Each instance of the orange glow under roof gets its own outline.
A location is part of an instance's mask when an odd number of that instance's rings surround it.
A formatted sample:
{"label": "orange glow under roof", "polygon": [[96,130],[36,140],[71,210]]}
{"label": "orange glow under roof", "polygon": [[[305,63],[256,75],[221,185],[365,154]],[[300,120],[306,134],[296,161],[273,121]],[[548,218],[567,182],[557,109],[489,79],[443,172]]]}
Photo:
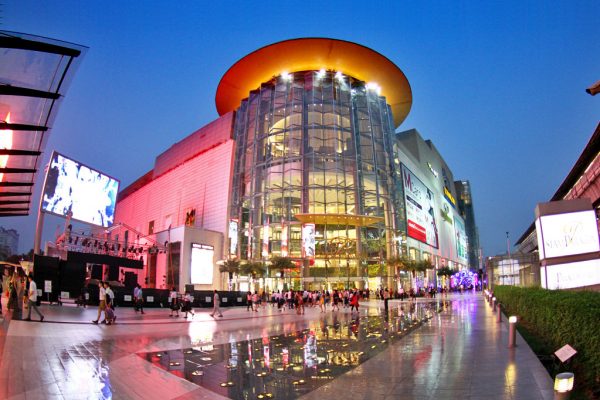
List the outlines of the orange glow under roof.
{"label": "orange glow under roof", "polygon": [[381,95],[385,97],[392,110],[395,127],[399,126],[409,113],[412,103],[412,93],[409,83],[404,74],[396,65],[384,56],[373,50],[355,43],[340,40],[324,38],[303,38],[279,42],[256,50],[238,61],[225,73],[218,86],[215,100],[218,113],[222,115],[238,108],[242,100],[248,97],[250,92],[259,88],[261,84],[285,72],[291,73],[296,71],[317,70],[323,69],[337,71],[367,83],[374,82],[381,88]]}

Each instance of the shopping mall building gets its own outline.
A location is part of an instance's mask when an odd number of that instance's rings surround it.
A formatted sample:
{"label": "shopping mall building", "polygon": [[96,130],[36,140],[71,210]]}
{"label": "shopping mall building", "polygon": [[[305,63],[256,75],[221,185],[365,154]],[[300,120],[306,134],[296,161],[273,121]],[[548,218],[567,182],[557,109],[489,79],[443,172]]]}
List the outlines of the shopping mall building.
{"label": "shopping mall building", "polygon": [[[144,256],[144,271],[137,280],[150,287],[197,285],[196,289],[227,288],[226,274],[219,273],[219,264],[228,259],[269,262],[275,256],[289,257],[297,267],[279,271],[267,269],[267,278],[254,282],[272,289],[282,288],[284,282],[298,288],[350,287],[410,286],[410,275],[386,266],[386,261],[397,256],[429,261],[432,268],[418,280],[419,287],[435,284],[435,268],[446,266],[456,269],[479,267],[468,262],[469,241],[458,203],[471,194],[457,196],[452,172],[431,141],[425,141],[416,130],[395,134],[413,104],[410,86],[403,72],[387,58],[365,46],[333,39],[312,38],[283,41],[261,48],[238,61],[223,75],[215,97],[219,118],[186,137],[156,158],[154,168],[121,192],[116,206],[114,238],[135,245],[164,244],[168,252],[149,251]],[[247,276],[236,277],[236,289],[246,290],[252,283]]]}

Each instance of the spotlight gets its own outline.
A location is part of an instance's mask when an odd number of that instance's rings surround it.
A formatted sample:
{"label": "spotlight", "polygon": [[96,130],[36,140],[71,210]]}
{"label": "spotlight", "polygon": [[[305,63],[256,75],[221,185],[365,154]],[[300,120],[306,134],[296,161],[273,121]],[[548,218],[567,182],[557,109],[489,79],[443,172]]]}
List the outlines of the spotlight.
{"label": "spotlight", "polygon": [[337,71],[335,75],[335,78],[339,81],[343,81],[344,79],[344,77],[341,71]]}
{"label": "spotlight", "polygon": [[282,72],[281,75],[281,79],[285,81],[290,81],[292,79],[292,75],[287,72]]}

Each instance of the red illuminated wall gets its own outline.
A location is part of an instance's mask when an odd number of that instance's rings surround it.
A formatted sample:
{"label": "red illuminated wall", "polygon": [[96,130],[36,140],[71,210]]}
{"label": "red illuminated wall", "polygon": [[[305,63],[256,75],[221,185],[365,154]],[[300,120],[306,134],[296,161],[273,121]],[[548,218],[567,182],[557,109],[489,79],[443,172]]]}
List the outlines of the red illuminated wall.
{"label": "red illuminated wall", "polygon": [[234,141],[230,138],[234,113],[229,113],[195,132],[173,146],[168,150],[157,157],[154,169],[140,180],[121,192],[117,202],[115,217],[115,223],[122,222],[134,228],[143,234],[148,234],[149,222],[154,220],[154,233],[166,230],[170,223],[173,228],[184,225],[186,221],[186,212],[195,209],[195,221],[194,226],[226,233]]}

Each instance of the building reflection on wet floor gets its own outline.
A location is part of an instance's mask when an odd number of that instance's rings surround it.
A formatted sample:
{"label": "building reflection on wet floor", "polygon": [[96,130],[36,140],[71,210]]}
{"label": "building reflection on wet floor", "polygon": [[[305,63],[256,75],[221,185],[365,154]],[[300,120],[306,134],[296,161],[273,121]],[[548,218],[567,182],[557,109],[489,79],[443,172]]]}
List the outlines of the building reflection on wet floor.
{"label": "building reflection on wet floor", "polygon": [[544,400],[553,398],[552,381],[531,350],[518,336],[516,349],[507,352],[507,328],[505,323],[497,323],[495,315],[480,295],[474,293],[438,299],[419,299],[416,303],[391,301],[387,319],[378,300],[364,301],[360,313],[351,313],[349,309],[320,313],[318,307],[306,309],[306,315],[298,315],[290,309],[282,313],[267,305],[258,313],[247,312],[244,306],[225,309],[224,318],[210,318],[208,309],[199,309],[193,318],[169,318],[169,309],[151,308],[142,316],[127,308],[117,308],[120,322],[111,326],[90,324],[96,316],[96,309],[80,309],[54,306],[42,306],[46,322],[5,321],[0,324],[0,355],[0,399],[178,399],[295,399],[306,400],[344,396],[355,399],[386,400],[400,397],[415,399],[527,399]]}
{"label": "building reflection on wet floor", "polygon": [[226,397],[234,399],[294,399],[307,393],[349,371],[379,353],[392,343],[416,329],[444,307],[444,302],[432,302],[407,305],[391,311],[387,318],[380,316],[364,316],[332,313],[326,318],[313,322],[309,328],[286,334],[269,336],[217,345],[201,344],[189,348],[137,354],[149,362],[178,376]]}

